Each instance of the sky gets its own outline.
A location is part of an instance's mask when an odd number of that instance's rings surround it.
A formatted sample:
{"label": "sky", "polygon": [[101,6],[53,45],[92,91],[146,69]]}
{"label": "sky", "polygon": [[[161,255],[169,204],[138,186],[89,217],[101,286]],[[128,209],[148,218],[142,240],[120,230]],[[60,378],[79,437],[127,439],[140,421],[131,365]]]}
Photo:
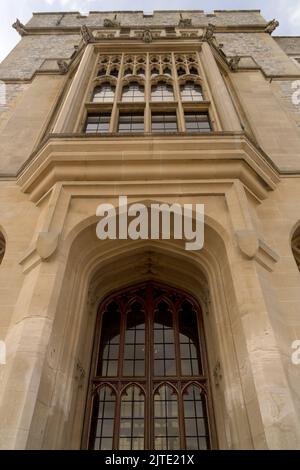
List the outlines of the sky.
{"label": "sky", "polygon": [[264,17],[268,20],[275,18],[280,21],[280,27],[276,31],[275,35],[295,35],[300,36],[300,0],[183,0],[172,0],[171,5],[169,0],[130,0],[130,2],[122,0],[75,0],[0,0],[0,61],[4,59],[20,39],[19,35],[11,26],[17,17],[24,24],[30,19],[32,12],[51,11],[78,11],[85,14],[91,11],[132,10],[142,10],[147,13],[157,10],[189,10],[194,9],[199,10],[203,10],[207,13],[214,10],[239,9],[260,9]]}

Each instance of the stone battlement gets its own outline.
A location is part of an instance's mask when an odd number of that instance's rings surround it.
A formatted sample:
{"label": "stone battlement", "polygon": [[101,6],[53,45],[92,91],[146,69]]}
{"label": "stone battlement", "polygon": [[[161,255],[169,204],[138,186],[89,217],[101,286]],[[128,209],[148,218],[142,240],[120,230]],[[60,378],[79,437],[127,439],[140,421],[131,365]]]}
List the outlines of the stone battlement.
{"label": "stone battlement", "polygon": [[206,13],[202,10],[160,10],[147,13],[140,11],[91,11],[87,16],[83,15],[78,12],[67,12],[33,13],[33,17],[26,25],[27,28],[53,28],[58,27],[62,28],[79,27],[85,24],[91,27],[99,27],[104,26],[104,20],[109,20],[118,22],[123,26],[145,26],[149,27],[154,26],[173,26],[178,25],[179,21],[191,19],[194,26],[205,26],[211,23],[217,26],[262,26],[266,24],[266,20],[261,15],[259,10],[216,10],[211,13]]}

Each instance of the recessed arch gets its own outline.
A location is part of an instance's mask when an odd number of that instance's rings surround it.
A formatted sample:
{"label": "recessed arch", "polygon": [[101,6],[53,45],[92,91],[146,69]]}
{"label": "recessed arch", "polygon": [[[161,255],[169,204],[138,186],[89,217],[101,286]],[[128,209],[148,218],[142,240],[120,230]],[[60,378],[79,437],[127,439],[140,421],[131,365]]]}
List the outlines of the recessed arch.
{"label": "recessed arch", "polygon": [[[79,219],[67,228],[61,239],[64,256],[67,262],[57,299],[56,313],[53,328],[53,341],[57,344],[57,334],[61,334],[62,321],[66,326],[62,335],[62,345],[60,354],[70,358],[68,367],[73,367],[73,357],[79,357],[86,372],[82,388],[74,390],[74,400],[68,412],[68,416],[74,415],[74,431],[70,429],[72,440],[80,445],[81,437],[78,433],[84,420],[84,408],[82,404],[88,392],[88,377],[96,319],[96,313],[103,300],[125,288],[133,288],[140,282],[154,280],[176,290],[182,290],[197,301],[203,312],[203,321],[208,325],[209,355],[210,367],[214,371],[216,357],[230,357],[230,368],[226,368],[224,363],[223,375],[229,382],[238,376],[238,364],[235,356],[234,333],[228,328],[225,342],[219,328],[237,308],[234,302],[235,290],[232,283],[226,259],[233,254],[227,252],[230,235],[220,221],[206,213],[205,222],[205,248],[199,252],[187,252],[180,241],[113,241],[100,242],[95,236],[98,219],[95,215]],[[243,406],[242,420],[245,431],[250,433],[247,427],[247,406],[243,403],[241,385],[235,381],[236,389],[232,402],[229,394],[228,399],[233,411],[229,421],[235,426],[235,417]],[[220,433],[221,445],[227,447],[226,438],[222,429],[222,414],[218,408],[226,405],[220,399],[216,410],[217,416],[217,428]],[[60,419],[52,424],[52,417],[48,416],[49,425],[53,425],[58,429],[56,442],[70,442],[62,434],[66,421]],[[163,203],[163,199],[135,199],[148,207],[153,203]],[[225,300],[225,289],[231,292],[232,302],[229,310]],[[87,434],[85,426],[82,438],[82,447],[87,448]],[[61,377],[59,387],[69,387],[68,383]],[[213,448],[218,446],[218,438],[214,441]],[[82,345],[84,345],[84,355],[82,356]],[[210,349],[215,350],[212,357]],[[239,441],[233,445],[239,446]]]}
{"label": "recessed arch", "polygon": [[2,262],[5,254],[6,248],[6,241],[4,236],[2,232],[0,230],[0,265]]}
{"label": "recessed arch", "polygon": [[300,223],[297,228],[294,231],[291,242],[291,246],[292,250],[297,266],[300,272]]}

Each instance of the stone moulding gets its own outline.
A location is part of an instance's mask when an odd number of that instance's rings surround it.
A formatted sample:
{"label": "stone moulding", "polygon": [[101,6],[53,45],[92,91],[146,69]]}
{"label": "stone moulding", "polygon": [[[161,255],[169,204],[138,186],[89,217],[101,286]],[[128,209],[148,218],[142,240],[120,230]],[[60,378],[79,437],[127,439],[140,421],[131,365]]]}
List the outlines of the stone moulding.
{"label": "stone moulding", "polygon": [[249,230],[245,229],[243,230],[239,230],[235,233],[238,243],[238,245],[242,253],[249,259],[253,259],[259,263],[262,266],[269,271],[273,270],[274,265],[279,259],[278,255],[262,240],[258,238],[256,232],[253,230]]}
{"label": "stone moulding", "polygon": [[[104,139],[98,138],[87,138],[82,135],[78,138],[53,135],[27,164],[19,174],[17,180],[23,192],[28,193],[32,201],[37,201],[51,189],[55,183],[65,181],[83,182],[102,181],[142,181],[147,174],[147,181],[202,180],[240,180],[249,191],[259,200],[263,200],[268,196],[268,192],[275,189],[279,180],[278,173],[244,134],[220,134],[216,133],[212,135],[194,137],[181,136],[177,138],[165,136],[142,137],[142,139],[108,137]],[[160,170],[157,171],[157,160],[160,160]]]}

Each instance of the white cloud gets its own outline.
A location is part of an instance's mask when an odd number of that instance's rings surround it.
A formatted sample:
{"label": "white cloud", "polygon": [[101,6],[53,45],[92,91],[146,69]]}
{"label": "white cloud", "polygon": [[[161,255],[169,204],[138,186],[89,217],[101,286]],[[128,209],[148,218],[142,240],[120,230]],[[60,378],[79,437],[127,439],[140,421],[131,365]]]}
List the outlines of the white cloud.
{"label": "white cloud", "polygon": [[300,5],[296,10],[291,12],[289,19],[290,23],[295,26],[299,26],[300,28]]}

